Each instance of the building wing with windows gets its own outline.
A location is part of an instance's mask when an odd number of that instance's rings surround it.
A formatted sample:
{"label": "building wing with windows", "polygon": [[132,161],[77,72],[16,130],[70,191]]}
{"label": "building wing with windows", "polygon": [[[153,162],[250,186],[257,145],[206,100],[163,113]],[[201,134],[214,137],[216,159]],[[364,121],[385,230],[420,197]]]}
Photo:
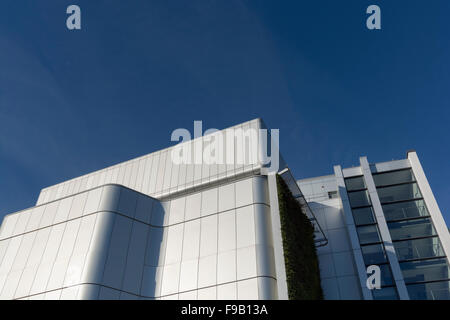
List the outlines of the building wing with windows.
{"label": "building wing with windows", "polygon": [[[298,184],[328,238],[329,245],[318,249],[321,270],[322,286],[327,299],[450,299],[450,273],[448,261],[450,250],[450,235],[415,151],[410,151],[406,159],[373,164],[369,164],[366,157],[360,158],[360,166],[342,169],[339,165],[334,167],[335,175],[299,180]],[[366,285],[367,267],[373,265],[380,266],[381,288],[369,290]],[[349,286],[360,290],[348,290]]]}

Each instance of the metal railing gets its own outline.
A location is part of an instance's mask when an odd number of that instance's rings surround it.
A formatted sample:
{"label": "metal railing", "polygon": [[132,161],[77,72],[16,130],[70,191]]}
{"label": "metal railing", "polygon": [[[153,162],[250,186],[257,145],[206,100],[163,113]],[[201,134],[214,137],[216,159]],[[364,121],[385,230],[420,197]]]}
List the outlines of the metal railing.
{"label": "metal railing", "polygon": [[449,300],[450,298],[450,288],[444,288],[442,289],[432,289],[428,290],[431,300]]}
{"label": "metal railing", "polygon": [[389,211],[385,214],[387,219],[390,220],[399,220],[418,217],[424,216],[428,216],[429,214],[427,209],[425,206],[421,205],[422,206],[412,206],[399,208],[395,210]]}
{"label": "metal railing", "polygon": [[395,248],[398,254],[399,260],[414,259],[419,259],[435,257],[440,256],[444,256],[445,254],[442,248],[440,243],[436,243],[425,245],[424,244],[420,245],[416,245],[409,241],[407,242],[411,245],[407,247],[400,247],[396,246]]}
{"label": "metal railing", "polygon": [[283,179],[286,183],[288,187],[293,195],[301,205],[302,211],[310,220],[313,225],[315,237],[314,240],[316,247],[324,246],[328,244],[328,240],[313,212],[310,208],[296,181],[293,176],[289,168],[287,166],[285,169],[279,172],[279,174]]}

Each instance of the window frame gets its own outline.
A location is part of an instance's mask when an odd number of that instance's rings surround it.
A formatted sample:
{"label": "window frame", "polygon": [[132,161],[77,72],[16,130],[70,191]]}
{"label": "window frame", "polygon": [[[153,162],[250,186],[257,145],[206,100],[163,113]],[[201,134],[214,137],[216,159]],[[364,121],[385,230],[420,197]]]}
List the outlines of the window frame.
{"label": "window frame", "polygon": [[[370,198],[370,194],[367,189],[363,189],[359,190],[347,191],[348,201],[351,209],[357,209],[367,207],[371,207],[373,206],[371,196]],[[350,198],[350,194],[357,193],[361,193],[359,192],[365,192],[367,195],[367,199],[370,201],[368,202],[370,203],[361,205],[353,206]]]}
{"label": "window frame", "polygon": [[[355,226],[357,235],[359,242],[360,246],[370,245],[383,243],[383,239],[382,239],[380,231],[377,223],[375,223],[371,224],[358,226]],[[361,242],[360,234],[359,234],[358,230],[359,228],[370,227],[370,226],[374,226],[377,232],[378,237],[379,241],[365,242]]]}
{"label": "window frame", "polygon": [[[392,221],[388,222],[387,223],[388,230],[391,237],[392,242],[396,242],[408,240],[414,240],[428,238],[432,237],[439,236],[430,215],[429,217],[420,217],[409,219],[405,219],[396,221]],[[421,219],[425,220],[429,220],[432,227],[435,233],[435,234],[423,236],[411,237],[412,238],[393,239],[391,230],[390,225],[390,224],[394,223],[410,221],[419,220]]]}
{"label": "window frame", "polygon": [[372,177],[375,176],[385,174],[393,173],[403,171],[411,171],[411,173],[414,179],[413,181],[396,183],[385,185],[383,185],[377,186],[374,179],[374,182],[376,189],[381,188],[392,186],[405,184],[417,182],[417,180],[412,169],[412,167],[407,167],[409,168],[403,168],[392,170],[378,172],[372,173]]}
{"label": "window frame", "polygon": [[[352,192],[358,191],[367,190],[367,185],[365,181],[364,175],[355,175],[357,176],[344,177],[344,184],[347,191],[347,193]],[[355,189],[349,189],[347,185],[346,181],[353,179],[357,179],[355,178],[362,178],[363,182],[364,182],[364,186],[363,188]]]}
{"label": "window frame", "polygon": [[[446,258],[445,252],[444,250],[444,255],[439,256],[435,256],[423,258],[403,259],[399,259],[399,256],[394,245],[395,254],[396,254],[399,263],[404,262],[412,262],[425,260],[429,260],[441,258]],[[436,235],[424,237],[420,237],[407,239],[391,241],[394,243],[410,241],[419,240],[425,239],[436,238],[439,240],[440,245],[443,251],[441,240],[440,242],[439,234],[438,236],[436,233]]]}
{"label": "window frame", "polygon": [[[377,194],[378,197],[381,205],[385,205],[397,203],[406,202],[411,201],[424,200],[423,196],[422,191],[416,181],[412,181],[414,182],[403,183],[385,186],[379,187],[376,188]],[[388,201],[382,201],[380,196],[379,194],[379,190],[398,186],[407,185],[409,184],[416,184],[421,196],[419,197],[412,198],[408,199],[404,199]]]}
{"label": "window frame", "polygon": [[[431,218],[431,215],[429,210],[424,200],[422,196],[422,198],[407,200],[402,200],[393,202],[385,203],[381,204],[383,212],[384,218],[385,216],[386,223],[393,222],[398,222],[402,221],[418,219],[425,218]],[[424,216],[410,217],[406,218],[396,219],[390,220],[386,219],[386,214],[385,214],[383,206],[385,205],[389,205],[393,204],[411,202],[415,202],[418,201],[422,201],[425,208],[428,214],[429,215]]]}
{"label": "window frame", "polygon": [[[406,286],[409,285],[418,284],[422,284],[435,282],[446,281],[450,281],[450,272],[449,275],[447,278],[436,279],[434,280],[430,280],[411,282],[406,282],[408,281],[404,280]],[[447,264],[447,267],[450,271],[450,265],[448,259],[445,257],[437,257],[433,258],[424,259],[421,261],[430,261],[440,259],[445,260]],[[400,263],[399,261],[399,264],[404,279],[403,270],[401,267],[401,263],[402,263],[417,262],[415,261],[403,261]]]}
{"label": "window frame", "polygon": [[[437,280],[427,281],[415,283],[405,284],[405,285],[407,289],[409,294],[408,286],[420,285],[432,283],[447,282],[450,284],[450,279],[446,280]],[[450,289],[449,290],[450,292]]]}

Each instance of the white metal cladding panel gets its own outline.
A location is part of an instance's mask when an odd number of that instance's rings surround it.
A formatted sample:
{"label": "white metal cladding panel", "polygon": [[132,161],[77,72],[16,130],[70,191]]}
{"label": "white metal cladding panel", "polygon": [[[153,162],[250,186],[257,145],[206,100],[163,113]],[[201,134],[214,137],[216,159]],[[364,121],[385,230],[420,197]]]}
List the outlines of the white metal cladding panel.
{"label": "white metal cladding panel", "polygon": [[234,250],[236,247],[236,211],[237,210],[233,209],[222,213],[218,215],[218,239],[217,252],[226,252],[230,250]]}
{"label": "white metal cladding panel", "polygon": [[62,223],[50,227],[50,234],[43,254],[33,281],[31,287],[29,294],[34,295],[39,294],[46,291],[46,287],[51,274],[54,263],[65,231],[66,223]]}
{"label": "white metal cladding panel", "polygon": [[[260,129],[260,120],[256,119],[251,121],[181,144],[128,161],[43,189],[38,198],[37,205],[48,202],[109,183],[115,183],[120,184],[153,197],[160,197],[195,186],[215,181],[225,177],[231,177],[244,172],[249,172],[260,167],[257,157],[258,153],[259,135],[248,134],[248,129],[256,130]],[[234,141],[229,141],[234,154],[227,154],[227,150],[223,149],[223,158],[231,157],[237,164],[208,164],[202,155],[202,148],[209,148],[213,136],[222,135],[225,146],[227,141],[226,133],[232,131],[235,135]],[[197,159],[201,162],[197,164],[177,164],[172,161],[171,154],[173,150],[178,150],[185,144],[192,144],[192,152],[191,156],[193,161],[196,153],[200,153]]]}
{"label": "white metal cladding panel", "polygon": [[[228,285],[229,281],[250,282],[241,285],[241,296],[256,298],[264,296],[276,298],[276,291],[266,292],[273,289],[272,280],[262,281],[248,281],[247,278],[262,276],[274,277],[273,257],[271,253],[271,237],[267,236],[268,230],[267,225],[267,204],[254,205],[252,198],[265,199],[260,195],[254,196],[252,190],[254,185],[264,182],[264,178],[256,177],[247,182],[240,182],[244,186],[250,186],[250,191],[241,196],[242,203],[248,203],[242,209],[242,223],[236,220],[238,210],[234,207],[228,210],[221,211],[212,204],[220,202],[221,195],[229,199],[236,198],[227,193],[221,193],[217,190],[195,195],[186,196],[184,200],[176,199],[165,205],[165,214],[169,216],[158,221],[164,221],[165,228],[151,228],[148,237],[146,259],[143,271],[140,295],[149,297],[178,298],[178,294],[183,297],[200,298],[218,298],[217,290],[206,287],[227,285],[236,287],[233,297],[237,296],[237,285]],[[253,230],[250,237],[242,235],[241,248],[237,247],[236,225],[241,230]],[[207,215],[200,216],[201,209],[210,208]],[[235,182],[233,187],[226,186],[227,189],[236,190]],[[258,186],[259,191],[267,188]],[[268,265],[263,266],[258,259]],[[198,214],[192,214],[195,209]]]}
{"label": "white metal cladding panel", "polygon": [[329,192],[337,192],[337,188],[336,179],[334,176],[322,176],[324,177],[313,178],[302,180],[297,181],[297,185],[298,184],[305,198],[309,202],[320,202],[329,199]]}
{"label": "white metal cladding panel", "polygon": [[401,160],[397,160],[379,163],[377,163],[373,165],[371,165],[371,170],[373,173],[377,172],[381,172],[395,170],[406,168],[410,168],[411,166],[409,159],[403,159]]}
{"label": "white metal cladding panel", "polygon": [[64,232],[56,258],[53,264],[48,283],[47,282],[46,291],[54,290],[63,287],[65,275],[68,270],[68,266],[69,262],[75,243],[77,235],[80,225],[81,219],[76,219],[67,222],[65,228]]}
{"label": "white metal cladding panel", "polygon": [[[221,186],[193,195],[186,196],[186,200],[175,199],[173,203],[167,206],[168,221],[177,221],[165,228],[164,235],[159,236],[163,244],[157,247],[163,252],[164,262],[158,264],[163,267],[158,276],[161,282],[160,293],[154,279],[158,271],[156,267],[145,266],[142,288],[164,299],[200,299],[235,298],[239,297],[252,299],[277,297],[275,269],[269,212],[265,197],[267,187],[258,185],[266,183],[265,177],[255,177]],[[237,203],[231,208],[227,205],[223,211],[220,210],[221,197],[232,201],[237,198],[237,192],[242,192],[239,196],[241,207],[237,208]],[[203,212],[203,214],[193,214],[192,210]],[[178,222],[184,215],[185,223]],[[259,199],[262,203],[254,203],[255,199]],[[175,220],[170,219],[172,215],[177,216]],[[255,194],[252,186],[257,186]],[[147,273],[154,275],[149,277],[144,275]],[[184,206],[185,212],[179,213]],[[155,256],[154,252],[146,256]],[[146,283],[148,278],[153,283]]]}
{"label": "white metal cladding panel", "polygon": [[[265,198],[266,177],[252,177],[207,191],[162,203],[117,185],[108,185],[85,192],[85,196],[70,200],[64,199],[43,205],[42,216],[49,207],[50,213],[57,209],[38,229],[4,238],[0,242],[0,281],[2,298],[79,299],[112,298],[163,298],[194,297],[199,299],[229,297],[256,299],[277,297],[275,282],[274,262],[267,202]],[[220,211],[218,204],[223,200],[231,200],[232,205],[227,204]],[[30,215],[28,222],[39,207],[19,213]],[[69,220],[63,220],[64,215],[68,218],[72,209],[78,212]],[[207,215],[200,215],[203,208],[208,208]],[[18,219],[7,219],[16,226]],[[239,198],[240,207],[232,200]],[[60,213],[59,209],[64,210],[65,214]],[[191,210],[198,210],[194,215]]]}
{"label": "white metal cladding panel", "polygon": [[122,216],[116,215],[111,237],[108,254],[102,280],[102,283],[109,287],[120,289],[122,285],[122,276],[124,273],[129,242],[131,234],[132,224],[132,220]]}
{"label": "white metal cladding panel", "polygon": [[325,299],[335,300],[346,299],[362,299],[359,285],[357,272],[354,263],[353,251],[348,236],[347,228],[344,219],[340,199],[317,200],[316,198],[309,203],[310,207],[328,239],[328,245],[317,248],[322,287]]}
{"label": "white metal cladding panel", "polygon": [[[138,217],[145,221],[149,221],[154,200],[135,192],[136,200],[147,199],[138,203],[146,203],[148,207],[140,206],[138,210],[132,206],[124,206],[125,210],[132,210],[132,212],[111,213],[97,211],[107,209],[117,212],[122,193],[127,194],[128,189],[112,185],[108,185],[71,197],[52,202],[7,216],[4,222],[7,232],[2,232],[0,239],[0,299],[24,299],[28,297],[72,299],[79,297],[90,297],[95,288],[78,286],[82,282],[101,282],[107,258],[108,249],[114,224],[113,216],[124,218],[139,213]],[[146,230],[149,226],[136,220],[132,241],[137,244],[128,254],[130,256],[123,261],[128,262],[125,274],[131,284],[142,280],[134,278],[138,273],[135,267],[143,269],[143,263],[136,263],[136,257],[144,256],[147,239]],[[81,296],[78,287],[84,288]],[[140,249],[141,254],[137,254],[134,250]],[[125,202],[129,201],[131,197],[125,197]],[[71,217],[69,212],[75,212]],[[135,288],[137,294],[140,288]],[[140,237],[139,241],[134,237]]]}
{"label": "white metal cladding panel", "polygon": [[344,178],[353,176],[357,176],[362,175],[361,167],[357,166],[359,167],[346,168],[342,169],[342,171]]}

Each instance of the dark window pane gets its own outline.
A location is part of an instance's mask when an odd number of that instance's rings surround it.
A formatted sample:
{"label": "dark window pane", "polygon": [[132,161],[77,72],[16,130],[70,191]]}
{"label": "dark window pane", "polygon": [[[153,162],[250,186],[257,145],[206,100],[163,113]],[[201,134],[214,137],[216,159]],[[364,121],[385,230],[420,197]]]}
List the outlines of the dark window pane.
{"label": "dark window pane", "polygon": [[385,217],[387,221],[397,220],[404,219],[419,217],[424,216],[430,216],[423,200],[414,200],[416,201],[400,202],[401,203],[386,204],[382,206]]}
{"label": "dark window pane", "polygon": [[411,300],[450,300],[450,281],[443,281],[441,282],[436,282],[420,284],[407,285],[407,289]]}
{"label": "dark window pane", "polygon": [[367,244],[371,243],[380,242],[380,237],[378,231],[378,229],[376,225],[371,225],[369,226],[363,226],[357,227],[357,231],[359,239],[361,244]]}
{"label": "dark window pane", "polygon": [[383,245],[381,244],[375,244],[377,245],[373,245],[361,246],[362,256],[363,254],[363,259],[366,265],[371,265],[375,264],[375,265],[383,263],[387,261]]}
{"label": "dark window pane", "polygon": [[429,238],[403,241],[398,242],[394,242],[394,246],[399,260],[420,259],[436,257],[445,255],[438,237]]}
{"label": "dark window pane", "polygon": [[410,168],[406,170],[404,170],[382,173],[373,175],[374,182],[377,187],[389,185],[402,183],[415,181],[413,174]]}
{"label": "dark window pane", "polygon": [[437,235],[431,221],[428,217],[423,219],[419,219],[394,222],[389,222],[388,225],[392,240],[399,240],[413,238],[423,237]]}
{"label": "dark window pane", "polygon": [[402,270],[405,282],[406,283],[422,282],[426,281],[443,280],[449,278],[449,269],[446,258],[442,258],[440,259],[436,259],[420,261],[406,262],[401,262],[400,266]]}
{"label": "dark window pane", "polygon": [[379,265],[380,269],[381,277],[381,286],[386,286],[393,285],[394,283],[393,277],[389,264],[382,264],[384,265]]}
{"label": "dark window pane", "polygon": [[352,210],[354,219],[356,225],[370,224],[375,222],[374,216],[373,212],[372,207],[367,207],[363,208],[355,209]]}
{"label": "dark window pane", "polygon": [[378,195],[381,203],[393,202],[394,201],[410,200],[420,198],[422,197],[421,193],[416,183],[394,186],[389,187],[377,188]]}
{"label": "dark window pane", "polygon": [[371,204],[368,192],[366,191],[358,191],[356,192],[349,192],[348,195],[350,203],[350,204],[352,208],[357,207],[369,205]]}
{"label": "dark window pane", "polygon": [[395,287],[386,287],[388,288],[374,289],[372,291],[373,299],[376,300],[398,300],[398,295],[396,290]]}
{"label": "dark window pane", "polygon": [[337,191],[330,191],[332,192],[328,192],[328,198],[331,199],[338,198],[338,194]]}
{"label": "dark window pane", "polygon": [[360,177],[356,177],[350,178],[345,179],[345,181],[346,187],[348,191],[355,190],[365,189],[366,187],[364,180],[364,179],[361,175]]}

